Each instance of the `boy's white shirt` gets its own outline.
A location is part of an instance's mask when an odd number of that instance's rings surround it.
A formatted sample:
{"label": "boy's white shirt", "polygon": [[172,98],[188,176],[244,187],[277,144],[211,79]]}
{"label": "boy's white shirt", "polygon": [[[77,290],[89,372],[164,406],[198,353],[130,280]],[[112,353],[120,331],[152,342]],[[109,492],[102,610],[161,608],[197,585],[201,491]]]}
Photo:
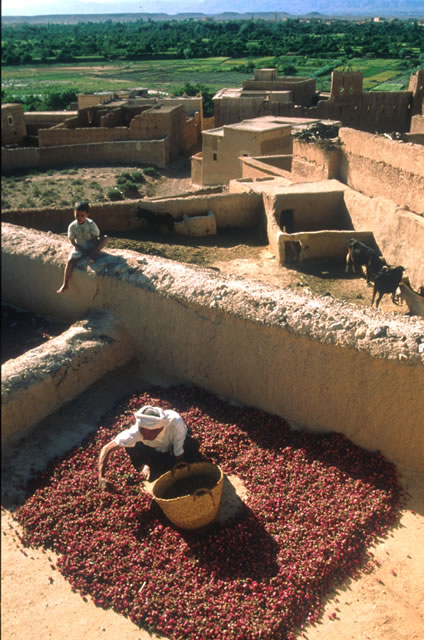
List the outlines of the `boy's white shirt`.
{"label": "boy's white shirt", "polygon": [[88,217],[81,226],[76,219],[68,226],[68,236],[69,240],[73,240],[84,249],[88,248],[92,245],[93,239],[100,236],[100,231],[96,223]]}
{"label": "boy's white shirt", "polygon": [[113,440],[117,445],[127,447],[134,447],[137,442],[141,442],[146,445],[164,453],[172,453],[176,456],[182,455],[184,451],[184,442],[187,432],[187,427],[184,421],[178,413],[172,410],[165,410],[164,413],[168,419],[166,424],[158,436],[153,440],[145,440],[139,430],[137,423],[117,435]]}

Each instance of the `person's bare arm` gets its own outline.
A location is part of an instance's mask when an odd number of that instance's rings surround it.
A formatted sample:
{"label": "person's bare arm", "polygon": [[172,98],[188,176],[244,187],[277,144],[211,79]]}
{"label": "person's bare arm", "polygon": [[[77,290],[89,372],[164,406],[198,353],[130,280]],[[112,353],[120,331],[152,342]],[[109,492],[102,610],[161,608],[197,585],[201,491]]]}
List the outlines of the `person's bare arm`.
{"label": "person's bare arm", "polygon": [[115,449],[120,446],[113,441],[111,441],[104,446],[101,450],[98,460],[98,475],[99,487],[102,489],[106,488],[107,482],[103,476],[106,464],[108,459],[110,455]]}

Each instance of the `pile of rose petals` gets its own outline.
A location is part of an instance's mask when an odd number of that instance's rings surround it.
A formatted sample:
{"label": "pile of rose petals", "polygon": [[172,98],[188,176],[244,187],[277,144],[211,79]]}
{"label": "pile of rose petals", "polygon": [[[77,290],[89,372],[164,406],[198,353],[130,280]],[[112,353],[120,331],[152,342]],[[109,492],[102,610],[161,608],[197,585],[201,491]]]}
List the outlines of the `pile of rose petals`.
{"label": "pile of rose petals", "polygon": [[[197,388],[181,386],[168,389],[157,388],[130,398],[105,419],[96,433],[83,445],[55,463],[38,480],[38,487],[14,515],[23,527],[23,544],[53,549],[60,554],[58,568],[80,594],[89,595],[98,606],[111,608],[129,617],[136,625],[165,634],[174,640],[216,640],[294,639],[306,621],[313,622],[319,617],[322,599],[347,576],[352,576],[364,562],[367,547],[395,523],[401,492],[394,466],[377,453],[366,452],[339,434],[318,435],[292,430],[284,420],[255,409],[232,406]],[[133,423],[133,412],[143,404],[156,404],[177,410],[185,419],[193,436],[200,442],[199,457],[220,464],[225,473],[239,476],[249,491],[245,507],[232,522],[199,532],[181,531],[172,526],[149,495],[141,491],[141,477],[123,448],[110,457],[107,476],[118,488],[113,492],[97,490],[97,458],[100,448],[120,431]]]}

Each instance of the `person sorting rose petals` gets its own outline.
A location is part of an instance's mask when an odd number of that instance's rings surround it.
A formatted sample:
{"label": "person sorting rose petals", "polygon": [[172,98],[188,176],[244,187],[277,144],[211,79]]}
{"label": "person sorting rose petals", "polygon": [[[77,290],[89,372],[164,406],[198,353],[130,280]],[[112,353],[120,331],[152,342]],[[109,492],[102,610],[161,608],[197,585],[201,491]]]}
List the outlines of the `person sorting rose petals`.
{"label": "person sorting rose petals", "polygon": [[195,459],[198,449],[196,441],[188,435],[188,429],[182,417],[175,411],[147,405],[135,412],[135,424],[120,433],[102,448],[98,460],[98,480],[100,489],[106,489],[110,484],[104,477],[105,467],[110,454],[119,447],[127,448],[133,464],[138,469],[143,463],[142,475],[146,480],[150,480],[152,473],[156,477],[169,470],[179,461],[191,462]]}

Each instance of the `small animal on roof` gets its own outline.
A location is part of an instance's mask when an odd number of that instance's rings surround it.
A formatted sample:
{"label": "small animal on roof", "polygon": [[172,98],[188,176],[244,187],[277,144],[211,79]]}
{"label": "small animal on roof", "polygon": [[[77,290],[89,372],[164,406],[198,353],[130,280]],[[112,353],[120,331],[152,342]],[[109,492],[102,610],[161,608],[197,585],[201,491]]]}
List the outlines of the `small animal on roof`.
{"label": "small animal on roof", "polygon": [[346,263],[345,274],[351,269],[354,274],[357,268],[361,269],[362,265],[366,267],[367,284],[374,280],[377,274],[386,263],[385,259],[374,249],[365,243],[352,237],[349,241],[349,246],[346,258]]}
{"label": "small animal on roof", "polygon": [[397,288],[399,287],[405,268],[401,266],[394,267],[384,266],[380,272],[375,277],[373,291],[372,301],[371,305],[373,305],[375,297],[378,294],[376,302],[376,309],[378,307],[383,295],[391,293],[393,303],[397,304],[395,296]]}

